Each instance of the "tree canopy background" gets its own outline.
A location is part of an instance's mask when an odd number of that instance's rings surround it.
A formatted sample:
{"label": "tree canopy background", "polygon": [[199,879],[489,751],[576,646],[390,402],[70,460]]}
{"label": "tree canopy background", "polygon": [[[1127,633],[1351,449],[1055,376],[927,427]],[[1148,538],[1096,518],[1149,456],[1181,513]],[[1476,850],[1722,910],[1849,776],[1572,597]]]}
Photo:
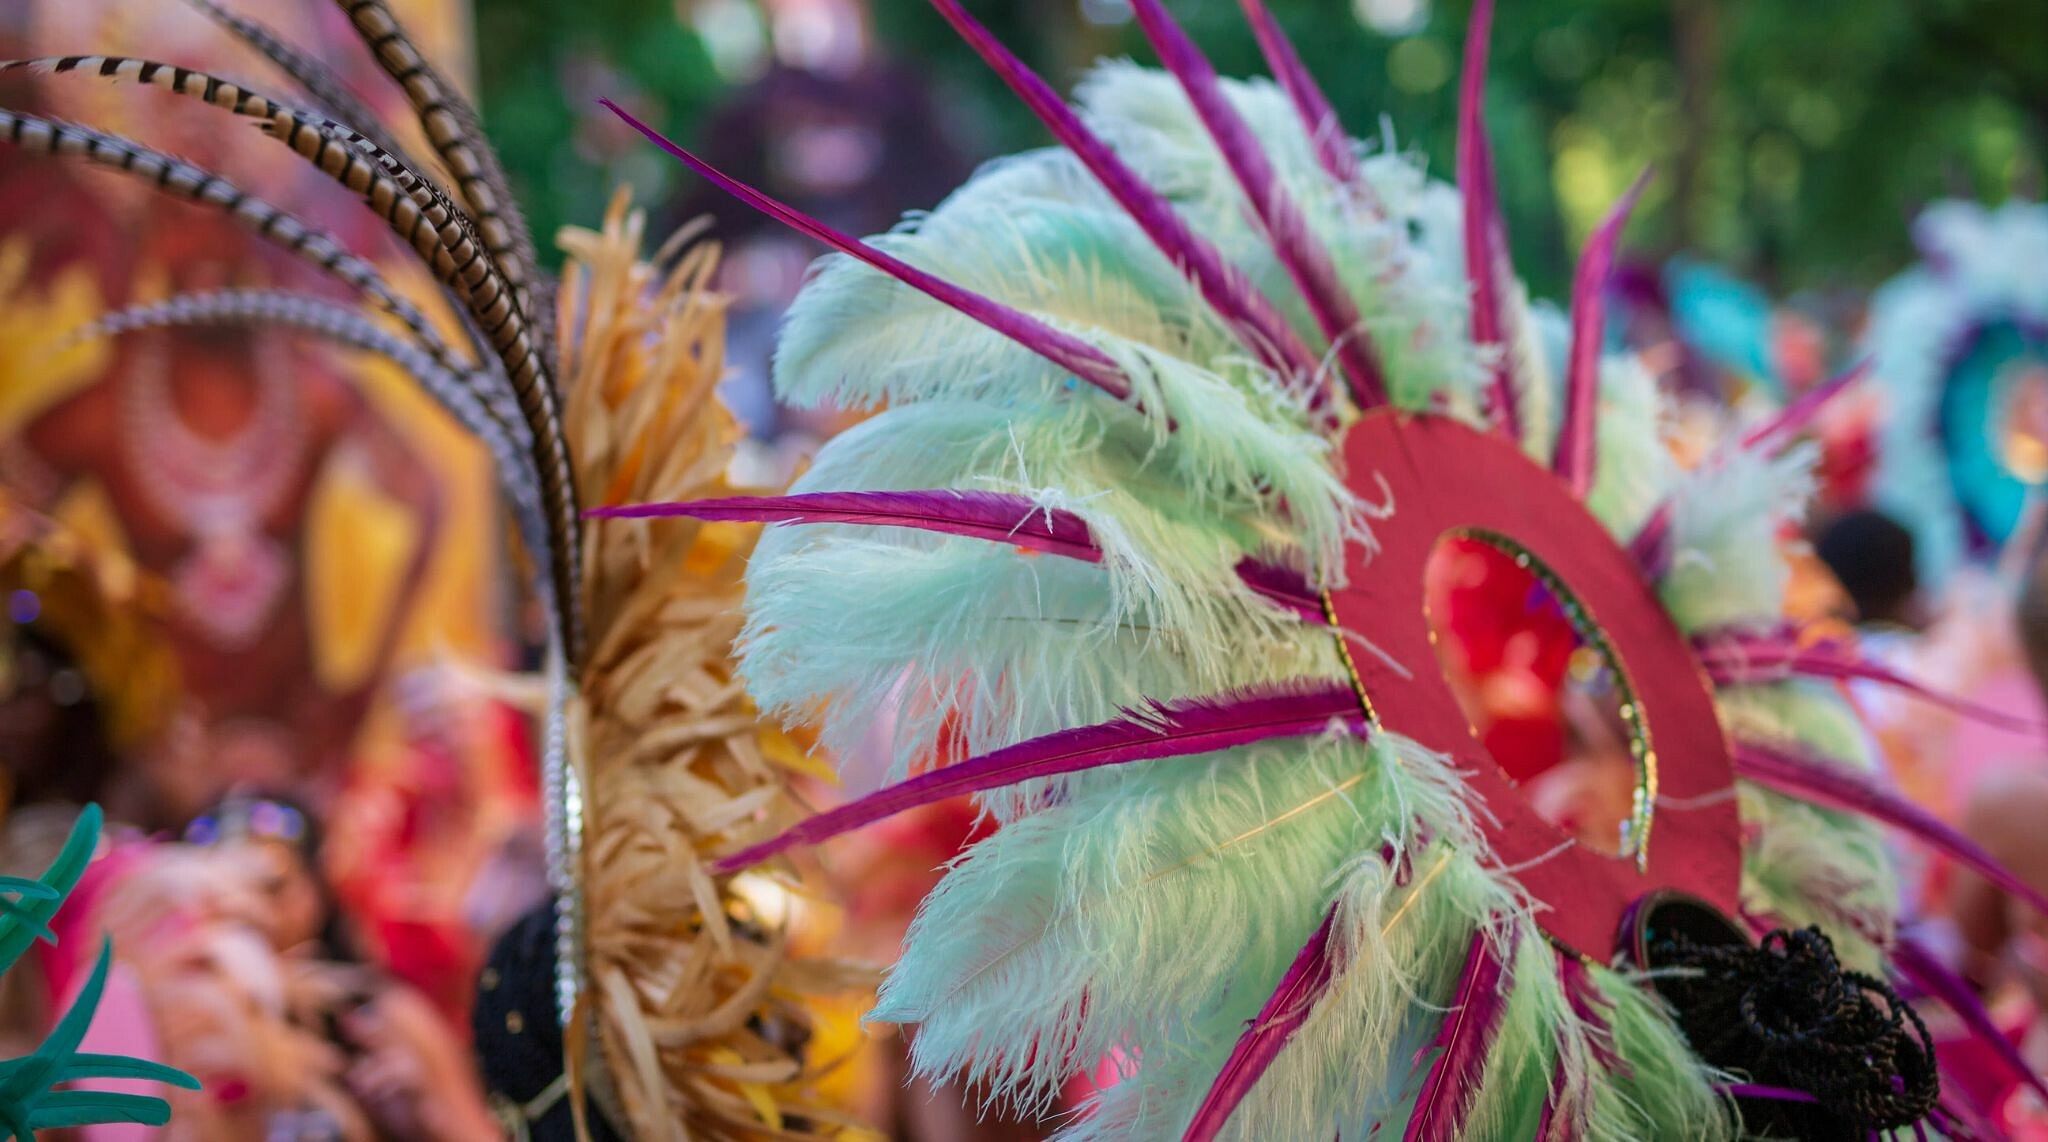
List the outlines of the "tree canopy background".
{"label": "tree canopy background", "polygon": [[[1906,222],[1925,201],[1955,195],[1994,203],[2016,194],[2039,197],[2048,140],[2048,17],[2037,0],[1499,0],[1488,103],[1504,201],[1518,263],[1538,290],[1555,295],[1568,283],[1573,253],[1596,219],[1645,164],[1657,175],[1627,245],[1651,253],[1695,251],[1777,290],[1874,284],[1912,259]],[[594,221],[611,179],[629,178],[650,198],[679,193],[688,174],[607,121],[595,98],[622,95],[686,143],[720,99],[769,59],[767,24],[751,0],[476,0],[484,116],[544,234],[563,221]],[[1457,73],[1470,0],[1268,0],[1355,136],[1390,136],[1448,178],[1454,149]],[[878,53],[931,79],[954,141],[976,159],[1046,142],[1043,131],[922,0],[871,0]],[[1121,0],[966,0],[1016,51],[1063,90],[1102,54],[1153,60]],[[1263,66],[1234,0],[1169,0],[1225,75],[1261,74]]]}

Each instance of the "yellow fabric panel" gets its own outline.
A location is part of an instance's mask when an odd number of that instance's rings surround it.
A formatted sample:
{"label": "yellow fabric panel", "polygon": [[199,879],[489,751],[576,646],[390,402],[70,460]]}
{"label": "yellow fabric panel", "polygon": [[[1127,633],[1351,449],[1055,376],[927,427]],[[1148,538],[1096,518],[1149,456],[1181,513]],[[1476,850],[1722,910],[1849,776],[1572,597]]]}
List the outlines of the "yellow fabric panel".
{"label": "yellow fabric panel", "polygon": [[45,282],[30,282],[27,277],[32,241],[25,233],[0,236],[0,378],[0,433],[5,433],[38,411],[90,385],[108,367],[112,350],[105,340],[84,341],[63,347],[62,336],[96,318],[106,307],[88,266],[68,266]]}
{"label": "yellow fabric panel", "polygon": [[329,692],[345,692],[366,682],[384,631],[404,617],[392,613],[405,570],[421,539],[419,527],[405,505],[384,494],[366,468],[345,450],[324,467],[309,502],[304,524],[305,594],[316,680]]}

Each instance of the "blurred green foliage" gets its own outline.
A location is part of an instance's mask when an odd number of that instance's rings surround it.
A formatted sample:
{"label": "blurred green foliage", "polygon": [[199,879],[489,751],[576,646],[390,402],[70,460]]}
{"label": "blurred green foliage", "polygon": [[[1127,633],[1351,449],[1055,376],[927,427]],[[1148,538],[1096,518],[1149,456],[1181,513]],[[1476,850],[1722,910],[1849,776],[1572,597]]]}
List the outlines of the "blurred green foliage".
{"label": "blurred green foliage", "polygon": [[[1502,191],[1519,264],[1541,291],[1556,294],[1569,279],[1572,251],[1638,169],[1653,163],[1658,176],[1628,243],[1640,251],[1696,250],[1778,289],[1875,283],[1911,258],[1905,222],[1924,201],[1951,194],[1998,201],[2016,192],[2038,196],[2048,137],[2048,11],[2041,0],[1501,0],[1488,98]],[[752,0],[477,0],[485,114],[542,225],[595,218],[610,180],[627,176],[652,195],[673,191],[678,175],[596,118],[595,97],[624,91],[684,140],[739,74],[721,77],[713,58],[732,59],[734,34],[767,39]],[[1454,141],[1457,74],[1468,0],[1268,0],[1356,135],[1390,135],[1448,177]],[[938,84],[955,139],[977,159],[1045,141],[1042,132],[922,0],[872,0],[876,42]],[[1114,19],[1114,0],[969,0],[969,6],[1055,84],[1066,87],[1100,54],[1152,59],[1134,25]],[[1173,7],[1227,75],[1263,70],[1234,0],[1173,0]],[[1367,24],[1406,12],[1414,17],[1389,33]],[[707,38],[707,13],[726,18]]]}

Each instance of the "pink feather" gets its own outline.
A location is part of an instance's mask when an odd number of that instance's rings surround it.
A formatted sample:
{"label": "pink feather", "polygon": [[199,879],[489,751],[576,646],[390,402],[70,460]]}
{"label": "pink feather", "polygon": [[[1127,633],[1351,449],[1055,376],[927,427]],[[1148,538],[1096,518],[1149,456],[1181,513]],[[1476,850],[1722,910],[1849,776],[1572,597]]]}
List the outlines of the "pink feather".
{"label": "pink feather", "polygon": [[808,819],[777,836],[719,860],[714,867],[720,873],[735,872],[797,845],[815,844],[916,807],[959,796],[1100,767],[1210,753],[1277,738],[1316,736],[1339,724],[1351,734],[1364,736],[1369,723],[1348,683],[1307,681],[1128,710],[1109,722],[1056,732],[920,775]]}
{"label": "pink feather", "polygon": [[[1750,430],[1738,443],[1741,449],[1764,449],[1767,455],[1776,456],[1808,425],[1826,403],[1868,374],[1871,363],[1864,360],[1810,390],[1789,404],[1776,415]],[[1658,504],[1630,544],[1630,553],[1651,581],[1661,580],[1669,571],[1672,554],[1671,530],[1673,510],[1669,500]]]}
{"label": "pink feather", "polygon": [[1767,448],[1772,456],[1779,452],[1806,428],[1828,402],[1852,385],[1868,375],[1872,367],[1872,361],[1865,359],[1854,364],[1790,402],[1774,416],[1751,429],[1739,442],[1742,449]]}
{"label": "pink feather", "polygon": [[1753,741],[1737,741],[1732,755],[1737,776],[1789,796],[1843,812],[1853,813],[1888,824],[1943,852],[2048,916],[2048,897],[2011,872],[1977,844],[1918,805],[1880,787],[1865,776],[1834,763]]}
{"label": "pink feather", "polygon": [[1575,1016],[1589,1028],[1589,1038],[1595,1058],[1602,1067],[1613,1073],[1627,1076],[1631,1071],[1630,1065],[1615,1047],[1609,1015],[1613,1006],[1599,990],[1586,966],[1573,956],[1561,956],[1558,960],[1560,978],[1570,1006]]}
{"label": "pink feather", "polygon": [[1282,185],[1251,129],[1228,100],[1213,67],[1159,0],[1133,0],[1133,9],[1142,30],[1168,70],[1175,75],[1244,192],[1275,253],[1301,293],[1349,381],[1355,403],[1366,409],[1382,406],[1388,401],[1383,376],[1369,349],[1356,307],[1343,287],[1326,250],[1310,230],[1297,205]]}
{"label": "pink feather", "polygon": [[[899,527],[997,542],[1096,564],[1104,557],[1084,519],[1068,510],[1044,507],[1020,495],[946,489],[828,492],[616,505],[585,510],[586,519],[688,518],[711,521]],[[1317,591],[1294,569],[1246,557],[1235,568],[1245,586],[1274,605],[1318,624],[1327,621]]]}
{"label": "pink feather", "polygon": [[1793,677],[1867,681],[1890,687],[1988,725],[2020,733],[2048,733],[2048,723],[2001,711],[1928,686],[1881,663],[1866,658],[1849,642],[1835,638],[1802,641],[1796,629],[1754,630],[1728,629],[1704,633],[1693,639],[1701,665],[1716,686],[1774,683]]}
{"label": "pink feather", "polygon": [[1930,951],[1909,936],[1900,936],[1891,949],[1891,963],[1900,975],[1924,992],[1938,999],[1951,1009],[1977,1039],[1989,1047],[2011,1078],[2028,1086],[2048,1100],[2048,1083],[2030,1067],[2015,1046],[1997,1026],[1970,984],[1954,974]]}
{"label": "pink feather", "polygon": [[[955,0],[930,0],[936,9],[1060,141],[1078,158],[1164,254],[1195,284],[1210,307],[1234,327],[1240,339],[1270,366],[1304,386],[1317,383],[1318,361],[1274,308],[1208,240],[1193,232],[1163,195],[1145,183],[1100,137],[1094,134],[1048,84],[1005,47]],[[1319,392],[1316,408],[1326,400]]]}
{"label": "pink feather", "polygon": [[1321,623],[1327,621],[1319,593],[1300,572],[1282,565],[1246,558],[1238,563],[1236,569],[1239,576],[1252,590],[1276,605],[1291,611],[1312,622]]}
{"label": "pink feather", "polygon": [[[1609,1015],[1611,1006],[1595,985],[1586,966],[1575,956],[1559,956],[1556,962],[1561,985],[1574,1015],[1585,1027],[1595,1059],[1608,1072],[1619,1075],[1630,1074],[1629,1065],[1614,1047]],[[1590,1108],[1590,1076],[1581,1074],[1575,1079],[1570,1076],[1561,1052],[1553,1070],[1535,1137],[1538,1142],[1551,1142],[1555,1138],[1572,1138],[1583,1130],[1583,1118]],[[1558,1119],[1558,1107],[1569,1093],[1578,1110],[1572,1119]],[[1575,1081],[1577,1089],[1569,1092],[1565,1085]]]}
{"label": "pink feather", "polygon": [[1330,983],[1334,970],[1330,941],[1338,907],[1333,903],[1321,924],[1297,956],[1270,997],[1246,1027],[1184,1133],[1182,1142],[1210,1142],[1220,1134],[1231,1116],[1305,1021]]}
{"label": "pink feather", "polygon": [[1670,570],[1673,553],[1672,523],[1673,511],[1671,502],[1667,500],[1658,504],[1630,542],[1627,550],[1648,581],[1659,582]]}
{"label": "pink feather", "polygon": [[678,517],[739,522],[892,526],[984,539],[1091,562],[1103,558],[1085,521],[1070,511],[1044,507],[1023,496],[998,493],[940,490],[821,492],[779,496],[722,498],[693,501],[623,505],[590,509],[584,513],[588,518],[617,519]]}
{"label": "pink feather", "polygon": [[1599,372],[1605,337],[1605,293],[1620,235],[1650,176],[1647,170],[1640,175],[1585,244],[1575,279],[1572,299],[1571,332],[1563,415],[1552,466],[1581,501],[1588,495],[1594,478]]}
{"label": "pink feather", "polygon": [[1421,1055],[1434,1054],[1404,1135],[1404,1142],[1452,1142],[1462,1136],[1464,1121],[1480,1085],[1492,1045],[1506,1007],[1509,988],[1505,965],[1495,954],[1485,931],[1475,932],[1450,1007],[1436,1036]]}
{"label": "pink feather", "polygon": [[1037,318],[933,275],[837,230],[726,175],[607,99],[599,102],[650,141],[753,209],[867,264],[971,318],[1122,401],[1131,397],[1132,387],[1111,358],[1096,347]]}
{"label": "pink feather", "polygon": [[1456,179],[1463,201],[1463,238],[1467,273],[1472,291],[1472,337],[1476,346],[1501,348],[1500,358],[1492,368],[1490,415],[1495,426],[1511,439],[1519,439],[1520,429],[1513,361],[1510,350],[1505,307],[1512,270],[1507,249],[1506,231],[1493,178],[1491,151],[1485,122],[1484,93],[1493,10],[1493,0],[1476,0],[1468,25],[1460,88],[1459,121],[1456,151]]}
{"label": "pink feather", "polygon": [[1336,183],[1369,194],[1348,137],[1334,109],[1297,54],[1294,47],[1263,0],[1240,0],[1240,6],[1271,72],[1295,106],[1322,166]]}

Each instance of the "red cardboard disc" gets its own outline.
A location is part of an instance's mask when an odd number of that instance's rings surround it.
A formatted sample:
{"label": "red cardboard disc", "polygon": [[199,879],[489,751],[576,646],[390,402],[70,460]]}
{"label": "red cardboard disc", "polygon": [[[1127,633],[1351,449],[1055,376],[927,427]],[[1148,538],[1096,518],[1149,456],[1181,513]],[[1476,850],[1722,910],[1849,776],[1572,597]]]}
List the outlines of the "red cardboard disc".
{"label": "red cardboard disc", "polygon": [[[1740,872],[1739,823],[1730,753],[1707,682],[1690,646],[1633,560],[1555,475],[1531,461],[1511,442],[1442,416],[1380,409],[1351,427],[1345,445],[1347,480],[1363,500],[1391,505],[1390,516],[1374,522],[1375,545],[1354,544],[1348,563],[1349,586],[1330,595],[1335,619],[1374,649],[1353,648],[1350,656],[1370,711],[1384,727],[1454,759],[1487,812],[1480,815],[1498,866],[1508,870],[1542,906],[1538,923],[1568,949],[1605,961],[1631,904],[1654,890],[1676,890],[1735,914]],[[1439,669],[1424,594],[1424,570],[1440,537],[1461,530],[1523,551],[1538,572],[1575,600],[1604,641],[1632,699],[1647,749],[1639,757],[1648,820],[1638,852],[1618,857],[1590,849],[1542,818],[1484,749]]]}

